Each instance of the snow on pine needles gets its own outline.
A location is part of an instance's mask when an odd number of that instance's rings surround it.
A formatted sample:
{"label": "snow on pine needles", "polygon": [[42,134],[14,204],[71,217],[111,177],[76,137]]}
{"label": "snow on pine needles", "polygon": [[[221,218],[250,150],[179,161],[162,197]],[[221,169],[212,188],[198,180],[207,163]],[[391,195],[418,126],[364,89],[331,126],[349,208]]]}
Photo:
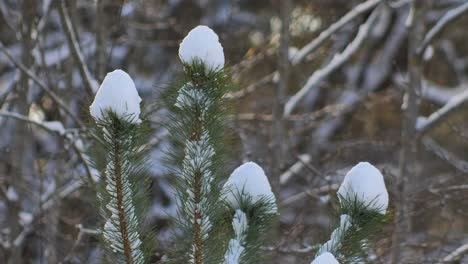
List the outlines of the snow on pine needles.
{"label": "snow on pine needles", "polygon": [[[235,169],[223,187],[226,201],[234,208],[239,207],[239,195],[248,197],[253,204],[264,199],[274,201],[275,197],[272,191],[267,177],[263,169],[257,164],[253,162],[247,162]],[[272,213],[276,213],[277,209],[275,205],[272,209],[271,207]]]}
{"label": "snow on pine needles", "polygon": [[341,199],[357,199],[370,209],[378,210],[381,214],[385,214],[388,206],[389,199],[383,176],[379,170],[371,164],[367,162],[360,162],[351,169],[346,175],[338,191],[339,197]]}
{"label": "snow on pine needles", "polygon": [[329,252],[324,252],[324,253],[320,255],[313,260],[311,264],[339,264],[339,263],[334,256],[334,255]]}
{"label": "snow on pine needles", "polygon": [[105,222],[102,228],[102,236],[108,250],[108,257],[121,263],[142,264],[146,262],[143,250],[143,243],[140,226],[142,217],[139,209],[146,198],[144,188],[140,185],[146,181],[144,172],[146,162],[140,157],[144,156],[143,140],[144,132],[143,125],[139,117],[141,99],[131,78],[127,73],[121,70],[116,70],[107,74],[100,87],[90,108],[90,112],[97,124],[95,137],[100,138],[106,163],[105,168],[100,168],[106,180],[99,181],[104,185],[96,188],[98,201],[100,205],[101,212]]}
{"label": "snow on pine needles", "polygon": [[215,71],[223,68],[225,63],[223,48],[219,41],[219,37],[213,30],[206,26],[200,25],[191,30],[181,43],[179,50],[179,57],[184,64],[191,64],[198,60],[202,61],[208,70]]}
{"label": "snow on pine needles", "polygon": [[140,104],[142,100],[139,95],[132,79],[125,71],[118,69],[107,74],[97,92],[94,100],[90,107],[90,112],[95,120],[104,119],[103,115],[106,111],[110,110],[115,113],[119,117],[127,119],[134,123],[138,123],[142,122],[139,118],[140,112]]}

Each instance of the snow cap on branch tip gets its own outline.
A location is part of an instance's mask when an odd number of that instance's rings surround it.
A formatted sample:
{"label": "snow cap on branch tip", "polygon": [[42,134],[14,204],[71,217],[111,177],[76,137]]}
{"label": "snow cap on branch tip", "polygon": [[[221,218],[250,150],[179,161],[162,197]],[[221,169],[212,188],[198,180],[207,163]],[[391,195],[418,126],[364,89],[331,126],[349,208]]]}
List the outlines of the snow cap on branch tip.
{"label": "snow cap on branch tip", "polygon": [[334,255],[329,252],[324,252],[324,253],[315,258],[311,263],[312,264],[339,264],[339,263],[334,256]]}
{"label": "snow cap on branch tip", "polygon": [[[272,191],[267,177],[263,169],[257,164],[253,162],[248,162],[243,164],[234,170],[223,187],[223,191],[225,194],[225,199],[232,207],[237,208],[239,207],[239,203],[238,199],[239,194],[249,197],[253,204],[263,199],[275,202],[275,197]],[[271,209],[271,213],[276,213],[277,209],[275,203],[275,207]]]}
{"label": "snow cap on branch tip", "polygon": [[377,210],[381,214],[385,214],[388,206],[389,199],[383,176],[379,170],[371,164],[367,162],[360,162],[352,168],[346,175],[338,191],[339,198],[352,199],[358,199],[371,209]]}
{"label": "snow cap on branch tip", "polygon": [[118,69],[107,74],[97,92],[93,102],[90,107],[90,112],[94,119],[97,120],[103,119],[103,113],[109,110],[113,112],[119,117],[127,119],[136,124],[142,122],[139,118],[140,112],[140,103],[142,100],[139,95],[132,79],[125,71]]}
{"label": "snow cap on branch tip", "polygon": [[214,71],[224,67],[225,59],[222,45],[220,44],[218,35],[210,28],[206,26],[200,25],[190,31],[180,44],[179,49],[179,56],[182,62],[188,64],[192,63],[197,60],[199,60],[205,64],[207,71]]}

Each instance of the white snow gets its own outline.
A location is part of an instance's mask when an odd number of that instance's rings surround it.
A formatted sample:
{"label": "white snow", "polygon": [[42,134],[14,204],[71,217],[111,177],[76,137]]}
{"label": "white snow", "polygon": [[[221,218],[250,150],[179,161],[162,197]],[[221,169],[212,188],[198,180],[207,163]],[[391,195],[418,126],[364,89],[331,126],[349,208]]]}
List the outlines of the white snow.
{"label": "white snow", "polygon": [[19,197],[19,196],[16,190],[13,186],[9,186],[11,187],[8,187],[6,194],[7,199],[10,201],[14,202],[18,201]]}
{"label": "white snow", "polygon": [[240,259],[242,254],[245,249],[243,246],[248,226],[247,217],[245,213],[239,209],[237,209],[234,215],[233,219],[232,224],[234,231],[234,239],[229,240],[229,245],[224,257],[224,264],[239,264],[241,259]]}
{"label": "white snow", "polygon": [[244,238],[247,231],[248,226],[247,217],[245,213],[241,210],[237,209],[234,215],[232,223],[233,228],[235,236],[237,241],[243,241]]}
{"label": "white snow", "polygon": [[103,112],[110,110],[116,113],[119,117],[127,119],[129,117],[133,124],[142,122],[139,118],[140,112],[140,105],[141,99],[137,91],[134,83],[130,76],[125,71],[118,69],[107,74],[98,90],[94,100],[90,107],[90,112],[94,119],[98,120],[103,118]]}
{"label": "white snow", "polygon": [[[270,199],[275,201],[275,197],[271,189],[268,179],[263,170],[259,165],[253,162],[247,162],[235,169],[223,187],[223,190],[225,194],[225,198],[228,203],[235,208],[239,206],[236,198],[239,194],[250,196],[253,204],[263,198]],[[275,206],[272,213],[276,213],[277,210]]]}
{"label": "white snow", "polygon": [[314,259],[311,264],[339,264],[339,263],[333,255],[334,254],[328,253],[330,252],[325,252]]}
{"label": "white snow", "polygon": [[340,216],[340,226],[338,227],[332,232],[330,240],[329,240],[325,243],[319,248],[318,253],[323,253],[331,251],[335,252],[336,250],[340,248],[342,240],[346,232],[349,228],[351,225],[350,216],[345,214],[344,214]]}
{"label": "white snow", "polygon": [[236,239],[231,239],[229,242],[228,249],[224,257],[224,263],[222,264],[239,264],[240,262],[240,258],[242,254],[245,249],[244,247],[240,245],[239,241],[235,240]]}
{"label": "white snow", "polygon": [[189,64],[193,62],[197,59],[202,61],[206,66],[208,71],[216,70],[224,67],[225,60],[224,55],[223,48],[219,42],[218,36],[213,30],[206,26],[200,25],[190,31],[180,44],[179,51],[179,56],[182,62]]}
{"label": "white snow", "polygon": [[423,54],[423,59],[424,61],[428,61],[433,58],[434,53],[434,49],[432,45],[429,45],[425,50]]}
{"label": "white snow", "polygon": [[388,194],[383,177],[383,176],[379,170],[368,162],[360,162],[352,168],[346,175],[338,191],[338,194],[345,198],[350,199],[357,198],[371,209],[378,210],[380,214],[385,214],[388,206]]}
{"label": "white snow", "polygon": [[43,122],[42,124],[51,130],[56,132],[61,135],[65,135],[66,131],[63,124],[59,121],[45,121],[47,122]]}
{"label": "white snow", "polygon": [[33,215],[31,213],[23,211],[22,211],[18,213],[19,219],[20,224],[24,226],[29,224],[31,223],[33,219]]}

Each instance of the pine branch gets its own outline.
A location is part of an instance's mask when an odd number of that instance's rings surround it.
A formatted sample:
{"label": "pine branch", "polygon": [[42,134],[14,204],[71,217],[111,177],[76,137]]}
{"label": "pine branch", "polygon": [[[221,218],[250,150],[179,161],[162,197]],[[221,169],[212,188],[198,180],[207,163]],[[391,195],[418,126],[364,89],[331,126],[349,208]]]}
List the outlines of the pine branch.
{"label": "pine branch", "polygon": [[104,227],[104,236],[106,240],[115,251],[123,253],[128,264],[139,263],[144,263],[144,258],[139,248],[141,243],[140,236],[137,230],[139,230],[139,222],[135,215],[135,211],[133,201],[132,187],[128,178],[131,176],[127,173],[132,169],[129,161],[123,161],[124,156],[128,156],[123,149],[126,149],[125,140],[133,140],[123,138],[121,133],[122,127],[121,121],[115,118],[110,119],[114,119],[110,125],[110,129],[106,127],[103,131],[105,140],[111,147],[108,157],[109,162],[106,171],[106,180],[107,184],[106,189],[110,198],[110,200],[106,207],[111,213],[110,219],[108,218]]}
{"label": "pine branch", "polygon": [[[102,231],[102,238],[111,260],[119,263],[134,264],[145,264],[149,248],[150,237],[143,235],[141,227],[143,220],[143,214],[146,210],[147,200],[146,147],[148,130],[145,123],[140,120],[140,99],[134,84],[129,75],[119,69],[108,74],[105,78],[90,109],[91,114],[97,123],[94,132],[97,143],[93,149],[95,153],[94,158],[95,167],[99,168],[102,172],[103,178],[96,188],[98,205],[105,222]],[[114,92],[121,96],[115,96]]]}
{"label": "pine branch", "polygon": [[216,34],[206,26],[198,26],[190,32],[180,45],[179,54],[184,67],[185,75],[182,81],[168,87],[164,95],[164,104],[171,112],[167,126],[174,147],[168,155],[168,166],[174,176],[173,183],[178,200],[178,212],[176,220],[179,235],[172,261],[176,263],[221,263],[226,245],[222,239],[225,231],[225,224],[221,219],[223,211],[219,201],[220,189],[219,184],[223,171],[223,157],[226,134],[225,129],[227,117],[225,95],[229,91],[230,87],[224,68],[224,54]]}
{"label": "pine branch", "polygon": [[[387,220],[386,213],[388,205],[388,195],[382,175],[378,169],[366,162],[361,162],[355,166],[347,173],[343,182],[338,191],[339,205],[337,212],[340,216],[340,220],[339,224],[332,233],[330,239],[320,247],[316,255],[316,259],[311,263],[337,263],[335,257],[342,263],[361,263],[365,261],[367,250],[370,244],[369,242],[376,238],[383,225]],[[336,262],[321,262],[319,259],[326,256]]]}
{"label": "pine branch", "polygon": [[260,252],[267,240],[269,231],[276,220],[277,210],[276,199],[272,192],[267,178],[262,168],[253,162],[248,162],[235,169],[223,187],[223,197],[230,212],[227,219],[232,219],[232,224],[233,233],[224,256],[224,264],[255,263],[259,263],[263,256]]}
{"label": "pine branch", "polygon": [[183,156],[180,163],[181,167],[176,173],[178,178],[177,188],[181,202],[179,208],[179,220],[186,229],[186,236],[192,238],[191,245],[192,249],[188,260],[198,264],[205,263],[208,257],[208,238],[212,229],[213,214],[216,210],[215,202],[220,189],[215,185],[218,181],[214,179],[217,170],[215,162],[219,154],[215,149],[212,126],[222,126],[218,116],[220,112],[216,110],[223,94],[216,95],[208,88],[218,89],[208,80],[215,80],[218,73],[200,79],[195,76],[204,74],[205,70],[204,65],[192,65],[187,68],[189,76],[189,81],[179,89],[175,104],[175,117],[177,117],[170,130],[176,135],[184,131],[183,135],[179,135],[182,142]]}

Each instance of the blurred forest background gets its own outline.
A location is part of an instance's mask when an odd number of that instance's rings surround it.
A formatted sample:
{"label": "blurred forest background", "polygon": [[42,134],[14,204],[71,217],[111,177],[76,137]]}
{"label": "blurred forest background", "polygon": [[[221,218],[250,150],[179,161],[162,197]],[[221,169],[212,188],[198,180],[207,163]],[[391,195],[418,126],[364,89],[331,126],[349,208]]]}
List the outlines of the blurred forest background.
{"label": "blurred forest background", "polygon": [[[248,160],[256,161],[266,169],[277,196],[281,215],[276,240],[262,250],[273,258],[271,263],[310,263],[319,243],[327,240],[335,217],[331,214],[337,188],[347,170],[358,161],[369,161],[382,170],[390,194],[392,220],[383,231],[368,259],[368,263],[468,263],[468,97],[468,2],[464,0],[208,0],[68,0],[0,0],[0,263],[100,263],[100,252],[94,229],[100,223],[89,182],[96,180],[96,173],[88,164],[86,128],[90,121],[88,108],[99,85],[108,71],[121,67],[131,75],[147,109],[152,109],[163,86],[178,77],[182,69],[177,53],[179,41],[197,24],[209,25],[219,34],[231,74],[238,90],[229,95],[235,107],[232,125],[234,136],[230,168]],[[156,108],[149,114],[155,132],[147,146],[151,148],[152,204],[148,213],[148,226],[156,225],[158,244],[153,260],[164,262],[166,249],[171,247],[170,218],[175,212],[175,202],[161,163],[162,151],[167,147],[166,132],[160,124],[165,118],[165,110]]]}

